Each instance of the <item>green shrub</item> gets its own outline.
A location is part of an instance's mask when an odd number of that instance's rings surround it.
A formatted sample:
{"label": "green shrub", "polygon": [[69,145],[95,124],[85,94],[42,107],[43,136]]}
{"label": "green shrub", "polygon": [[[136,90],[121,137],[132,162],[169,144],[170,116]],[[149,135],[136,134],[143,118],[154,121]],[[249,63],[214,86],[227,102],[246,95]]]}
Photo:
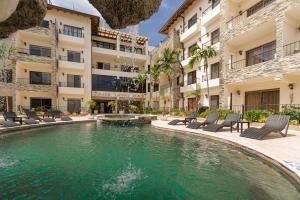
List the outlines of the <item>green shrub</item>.
{"label": "green shrub", "polygon": [[261,123],[265,122],[267,117],[269,116],[269,113],[267,111],[263,110],[250,110],[245,113],[245,118],[247,121],[254,122],[261,122]]}
{"label": "green shrub", "polygon": [[219,109],[215,110],[207,109],[207,110],[200,114],[199,113],[199,117],[203,118],[207,118],[207,117],[210,113],[217,112],[219,115],[219,119],[224,120],[228,114],[233,113],[234,113],[233,111],[226,109]]}
{"label": "green shrub", "polygon": [[298,123],[300,122],[300,114],[299,110],[291,108],[285,108],[279,113],[282,115],[289,115],[291,118],[291,120],[295,120],[299,122]]}

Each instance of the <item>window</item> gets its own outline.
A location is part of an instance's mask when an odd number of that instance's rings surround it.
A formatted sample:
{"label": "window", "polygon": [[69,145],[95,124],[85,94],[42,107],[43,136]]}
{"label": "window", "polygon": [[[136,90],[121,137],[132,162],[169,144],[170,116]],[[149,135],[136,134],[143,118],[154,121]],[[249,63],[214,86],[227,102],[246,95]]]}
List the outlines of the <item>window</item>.
{"label": "window", "polygon": [[219,78],[219,73],[220,63],[218,62],[211,65],[211,78],[212,80],[215,79]]}
{"label": "window", "polygon": [[43,20],[41,24],[40,23],[40,27],[47,28],[49,28],[49,21],[47,20]]}
{"label": "window", "polygon": [[132,47],[123,45],[120,45],[120,51],[127,52],[131,53],[132,51]]}
{"label": "window", "polygon": [[106,70],[110,70],[111,68],[111,67],[110,63],[104,63],[101,62],[97,63],[97,68],[99,69]]}
{"label": "window", "polygon": [[30,101],[31,109],[35,108],[39,108],[43,110],[44,109],[51,109],[52,107],[52,100],[50,99],[33,98],[32,98],[31,99],[31,103]]}
{"label": "window", "polygon": [[30,45],[29,47],[30,55],[32,55],[44,57],[51,57],[51,48],[47,47],[43,47],[34,45]]}
{"label": "window", "polygon": [[152,84],[148,83],[148,90],[146,91],[151,92],[151,85]]}
{"label": "window", "polygon": [[197,15],[196,13],[193,17],[188,20],[188,29],[193,26],[193,25],[197,23]]}
{"label": "window", "polygon": [[160,91],[159,90],[159,85],[160,84],[156,83],[154,85],[154,92]]}
{"label": "window", "polygon": [[121,65],[121,71],[126,72],[132,72],[135,68],[133,66],[125,65]]}
{"label": "window", "polygon": [[248,17],[254,14],[265,7],[270,4],[274,1],[276,0],[263,0],[259,2],[258,3],[251,7],[247,10],[247,17]]}
{"label": "window", "polygon": [[188,81],[187,85],[195,84],[196,82],[196,71],[191,71],[193,72],[189,72],[188,75]]}
{"label": "window", "polygon": [[0,72],[0,82],[5,83],[12,83],[12,75],[13,73],[11,69],[1,69]]}
{"label": "window", "polygon": [[213,45],[219,42],[220,40],[220,30],[218,27],[218,29],[212,32],[211,35],[211,45]]}
{"label": "window", "polygon": [[101,41],[94,41],[94,45],[97,47],[107,49],[116,50],[116,44],[112,43],[105,42]]}
{"label": "window", "polygon": [[213,9],[218,5],[220,4],[220,0],[212,0],[212,9]]}
{"label": "window", "polygon": [[30,84],[48,85],[51,85],[51,73],[39,72],[30,71]]}
{"label": "window", "polygon": [[69,75],[68,73],[67,78],[67,87],[77,88],[81,88],[81,76],[79,75]]}
{"label": "window", "polygon": [[81,100],[79,99],[68,99],[67,108],[68,112],[71,113],[80,113],[81,111]]}
{"label": "window", "polygon": [[276,48],[276,41],[274,41],[269,43],[268,43],[250,50],[246,52],[246,66],[249,66],[264,62],[271,60],[275,58]]}
{"label": "window", "polygon": [[210,97],[210,105],[211,109],[215,109],[219,108],[219,95],[213,95],[211,96]]}
{"label": "window", "polygon": [[198,45],[196,44],[194,44],[188,48],[188,56],[190,57],[194,55],[194,52],[193,51],[196,46]]}
{"label": "window", "polygon": [[82,28],[73,27],[73,26],[64,25],[63,35],[64,33],[64,35],[68,35],[70,36],[82,38],[83,37]]}
{"label": "window", "polygon": [[68,51],[68,58],[67,56],[68,61],[72,62],[76,62],[80,63],[81,61],[81,56],[80,52]]}
{"label": "window", "polygon": [[267,110],[273,112],[277,112],[279,111],[280,103],[280,89],[269,89],[271,90],[254,91],[250,91],[245,93],[245,107],[246,111],[249,110],[258,109]]}
{"label": "window", "polygon": [[135,48],[135,50],[136,54],[140,54],[143,55],[144,53],[142,48]]}
{"label": "window", "polygon": [[148,65],[148,72],[150,72],[151,67],[152,66]]}

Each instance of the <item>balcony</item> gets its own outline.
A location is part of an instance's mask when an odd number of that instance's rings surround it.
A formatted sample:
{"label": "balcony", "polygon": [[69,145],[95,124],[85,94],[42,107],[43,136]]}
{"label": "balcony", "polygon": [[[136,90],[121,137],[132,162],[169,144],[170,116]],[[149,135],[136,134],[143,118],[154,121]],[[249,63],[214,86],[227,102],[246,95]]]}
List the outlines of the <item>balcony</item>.
{"label": "balcony", "polygon": [[84,84],[80,84],[80,83],[77,85],[73,83],[64,82],[60,82],[59,85],[59,93],[61,94],[78,95],[84,95]]}
{"label": "balcony", "polygon": [[44,47],[41,47],[33,49],[25,48],[18,48],[17,51],[16,57],[17,61],[30,62],[46,64],[50,64],[54,61],[53,58],[54,53],[51,49],[51,48]]}
{"label": "balcony", "polygon": [[240,60],[234,61],[227,65],[227,68],[232,71],[233,70],[237,70],[254,65],[265,62],[275,59],[276,51],[276,49],[272,49],[272,50],[267,51],[257,54],[256,54],[251,57],[246,59],[242,59]]}
{"label": "balcony", "polygon": [[202,25],[204,26],[208,26],[215,22],[220,16],[221,6],[220,8],[220,3],[216,4],[218,5],[212,6],[212,5],[205,10],[203,11],[202,16]]}
{"label": "balcony", "polygon": [[195,84],[186,85],[182,87],[180,87],[180,93],[184,93],[194,91],[197,89],[197,83],[193,83]]}
{"label": "balcony", "polygon": [[121,69],[123,68],[119,67],[113,67],[108,70],[104,69],[99,69],[94,66],[93,65],[92,74],[96,74],[109,76],[126,77],[132,78],[136,78],[139,74],[145,72],[142,70],[134,70],[126,71]]}
{"label": "balcony", "polygon": [[189,62],[191,58],[190,56],[189,58],[187,58],[181,61],[181,65],[184,67],[185,67],[189,66]]}
{"label": "balcony", "polygon": [[[220,84],[220,80],[219,75],[215,74],[214,75],[208,74],[208,82],[209,88],[215,87],[219,87]],[[201,88],[207,88],[207,79],[206,75],[203,75],[202,77]]]}
{"label": "balcony", "polygon": [[23,30],[20,31],[20,34],[25,36],[32,37],[32,36],[40,38],[45,40],[49,40],[53,38],[54,40],[55,36],[54,26],[56,26],[48,21],[44,20],[43,21],[41,24],[41,25],[31,28]]}
{"label": "balcony", "polygon": [[180,42],[184,42],[188,40],[194,36],[200,34],[201,30],[201,24],[199,20],[197,20],[197,22],[195,24],[190,27],[186,27],[186,30],[181,33],[180,38]]}
{"label": "balcony", "polygon": [[53,85],[51,84],[51,80],[46,80],[42,82],[38,83],[36,83],[32,82],[29,78],[17,78],[16,81],[16,88],[17,90],[26,91],[44,92],[51,92],[52,88],[53,90]]}
{"label": "balcony", "polygon": [[[275,14],[276,16],[276,13],[272,12],[272,10],[268,12],[262,12],[262,10],[270,5],[277,0],[262,0],[257,3],[244,11],[239,11],[239,13],[235,16],[233,17],[226,23],[229,30],[233,29],[239,26],[243,27],[245,23],[250,24],[251,24],[251,21],[248,19],[251,17],[257,17],[257,15],[259,12],[260,11],[261,15],[265,17],[265,13]],[[242,5],[238,5],[241,7],[242,7]],[[261,18],[264,19],[265,21],[265,18]]]}
{"label": "balcony", "polygon": [[137,60],[138,61],[143,62],[147,60],[148,58],[148,56],[144,53],[146,52],[141,53],[133,52],[123,51],[119,50],[100,47],[95,44],[93,44],[92,51],[92,53],[99,55],[109,57],[107,58],[112,58],[121,57],[126,58],[131,61],[133,59]]}
{"label": "balcony", "polygon": [[60,42],[67,44],[82,46],[84,46],[85,42],[84,35],[83,33],[78,33],[65,31],[62,33],[60,29],[58,38]]}
{"label": "balcony", "polygon": [[59,56],[59,68],[64,69],[79,70],[81,71],[85,69],[85,65],[84,60],[83,58],[77,59],[71,59],[67,57],[69,56]]}

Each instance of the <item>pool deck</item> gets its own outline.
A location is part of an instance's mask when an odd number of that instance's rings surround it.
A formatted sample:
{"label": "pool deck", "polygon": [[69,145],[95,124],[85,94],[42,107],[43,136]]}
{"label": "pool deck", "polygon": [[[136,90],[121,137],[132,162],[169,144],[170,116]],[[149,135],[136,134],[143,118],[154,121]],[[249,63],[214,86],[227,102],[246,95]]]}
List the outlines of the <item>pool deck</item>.
{"label": "pool deck", "polygon": [[186,128],[184,125],[177,125],[173,126],[168,124],[168,122],[173,119],[169,118],[168,117],[168,121],[160,120],[152,121],[152,126],[157,128],[171,130],[182,134],[186,134],[196,136],[201,136],[206,138],[223,142],[230,144],[241,149],[258,156],[265,160],[270,162],[287,174],[300,184],[300,131],[289,130],[287,137],[281,137],[280,134],[272,134],[261,141],[247,138],[240,137],[238,132],[235,130],[231,133],[229,129],[225,129],[224,131],[216,132],[216,133],[204,131],[200,129],[195,130]]}
{"label": "pool deck", "polygon": [[[80,123],[95,122],[97,122],[96,121],[95,117],[91,116],[87,116],[83,117],[71,117],[72,119],[72,121],[64,121],[58,120],[55,122],[50,123],[40,122],[39,124],[31,125],[24,125],[15,127],[7,128],[0,125],[0,135],[16,131],[30,129],[35,128],[39,128],[52,126],[63,125]],[[0,121],[2,120],[4,119],[0,119]]]}

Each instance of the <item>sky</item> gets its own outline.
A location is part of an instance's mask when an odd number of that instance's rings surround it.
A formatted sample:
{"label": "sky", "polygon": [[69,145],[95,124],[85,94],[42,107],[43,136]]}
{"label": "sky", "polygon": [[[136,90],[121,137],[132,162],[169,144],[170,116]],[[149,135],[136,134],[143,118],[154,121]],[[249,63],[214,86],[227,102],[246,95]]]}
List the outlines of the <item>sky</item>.
{"label": "sky", "polygon": [[[153,46],[158,46],[159,42],[163,40],[166,36],[164,35],[158,34],[160,29],[174,13],[180,6],[184,1],[185,0],[163,0],[161,5],[159,11],[156,13],[149,19],[140,23],[139,28],[139,34],[146,37],[150,38],[150,42],[149,44]],[[88,13],[100,16],[99,12],[90,4],[89,4],[88,0],[48,0],[48,3],[58,6],[63,7],[81,12],[86,13]]]}
{"label": "sky", "polygon": [[167,36],[159,34],[160,29],[174,13],[180,6],[184,1],[185,0],[163,0],[161,5],[159,11],[156,13],[149,19],[145,21],[140,23],[140,34],[149,38],[150,38],[150,42],[149,44],[153,46],[156,46]]}

